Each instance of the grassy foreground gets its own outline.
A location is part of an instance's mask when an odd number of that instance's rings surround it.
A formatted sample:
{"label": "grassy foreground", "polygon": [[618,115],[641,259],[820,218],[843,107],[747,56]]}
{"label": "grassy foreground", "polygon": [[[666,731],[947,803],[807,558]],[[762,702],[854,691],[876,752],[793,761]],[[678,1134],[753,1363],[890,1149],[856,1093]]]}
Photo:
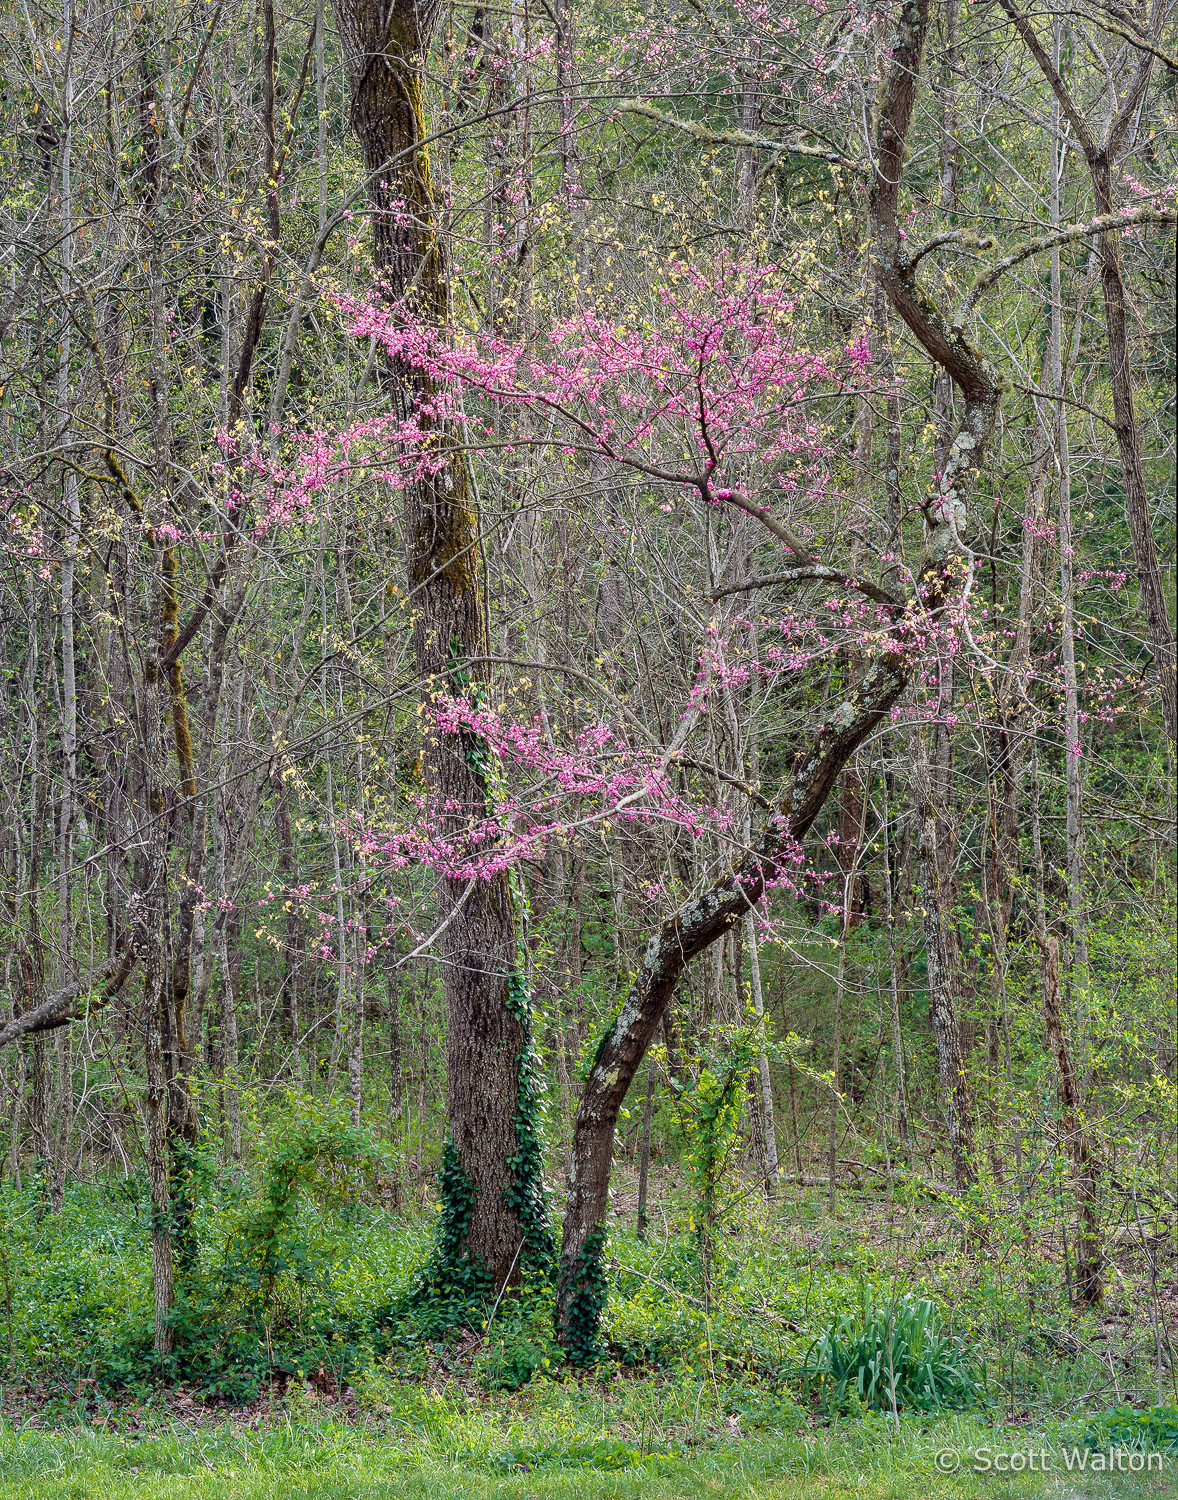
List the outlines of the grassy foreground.
{"label": "grassy foreground", "polygon": [[[50,1432],[0,1427],[0,1496],[5,1500],[316,1500],[380,1500],[386,1497],[584,1497],[629,1497],[803,1500],[842,1500],[924,1500],[928,1497],[1065,1497],[1069,1499],[1178,1497],[1178,1461],[1167,1457],[1162,1473],[1068,1473],[1059,1451],[1067,1434],[988,1426],[974,1419],[950,1417],[902,1423],[898,1433],[874,1417],[845,1421],[827,1429],[715,1439],[674,1452],[644,1452],[604,1430],[552,1443],[515,1425],[506,1434],[499,1423],[488,1421],[481,1444],[471,1422],[375,1427],[286,1415],[262,1431],[222,1424],[202,1431],[174,1422],[147,1435],[129,1436],[80,1427]],[[1046,1472],[974,1473],[975,1455],[1026,1454],[1046,1451]],[[959,1456],[959,1472],[943,1474],[946,1452]]]}

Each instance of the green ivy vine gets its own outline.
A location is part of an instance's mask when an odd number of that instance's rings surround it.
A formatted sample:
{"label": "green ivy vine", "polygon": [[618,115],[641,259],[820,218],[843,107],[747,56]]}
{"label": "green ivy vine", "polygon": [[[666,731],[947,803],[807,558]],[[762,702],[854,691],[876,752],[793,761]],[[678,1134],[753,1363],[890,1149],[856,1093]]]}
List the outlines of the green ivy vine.
{"label": "green ivy vine", "polygon": [[592,1365],[600,1356],[600,1319],[607,1300],[608,1286],[604,1266],[606,1231],[604,1225],[598,1225],[590,1232],[572,1266],[569,1279],[569,1301],[565,1334],[562,1340],[569,1364],[581,1367]]}
{"label": "green ivy vine", "polygon": [[[509,1159],[510,1184],[504,1189],[504,1201],[518,1214],[523,1238],[520,1255],[520,1271],[524,1281],[551,1280],[555,1261],[549,1209],[543,1183],[542,1112],[543,1085],[533,1043],[530,991],[526,981],[526,949],[520,932],[513,971],[507,979],[504,1005],[519,1023],[523,1034],[522,1047],[516,1058],[517,1095],[514,1125],[516,1148]],[[441,1212],[435,1248],[419,1293],[466,1308],[486,1295],[490,1282],[485,1269],[464,1250],[476,1188],[463,1169],[456,1147],[448,1140],[439,1177]],[[464,758],[476,775],[488,810],[503,805],[506,789],[498,757],[481,736],[464,729],[460,738]],[[473,680],[463,661],[463,646],[452,640],[448,678],[476,709],[481,702],[481,685]],[[516,869],[508,874],[514,909],[521,929],[526,927],[529,903]]]}

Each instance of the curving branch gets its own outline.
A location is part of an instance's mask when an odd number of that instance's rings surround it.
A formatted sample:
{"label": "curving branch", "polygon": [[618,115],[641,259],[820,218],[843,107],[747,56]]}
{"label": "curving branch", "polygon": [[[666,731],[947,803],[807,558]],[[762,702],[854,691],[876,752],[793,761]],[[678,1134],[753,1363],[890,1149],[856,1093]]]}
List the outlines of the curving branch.
{"label": "curving branch", "polygon": [[1091,221],[1066,226],[1017,246],[975,280],[955,317],[955,321],[962,321],[984,294],[992,289],[1005,273],[1025,260],[1071,242],[1141,224],[1172,224],[1178,221],[1178,210],[1150,205],[1136,210],[1106,214]]}
{"label": "curving branch", "polygon": [[750,592],[763,587],[784,586],[811,580],[832,582],[860,593],[875,602],[893,609],[902,609],[905,601],[887,590],[867,580],[815,562],[776,574],[760,576],[713,590],[710,597],[715,600],[739,593]]}

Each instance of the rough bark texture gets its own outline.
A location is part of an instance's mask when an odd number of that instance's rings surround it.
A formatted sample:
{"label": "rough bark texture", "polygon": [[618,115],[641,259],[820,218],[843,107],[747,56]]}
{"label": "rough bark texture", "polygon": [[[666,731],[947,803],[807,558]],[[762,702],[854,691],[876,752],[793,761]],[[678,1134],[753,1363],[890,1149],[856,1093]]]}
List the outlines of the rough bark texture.
{"label": "rough bark texture", "polygon": [[[447,1106],[453,1150],[475,1195],[459,1251],[482,1264],[496,1290],[520,1270],[524,1228],[516,1183],[521,1059],[527,1049],[525,1018],[512,1003],[517,964],[516,903],[510,878],[504,875],[471,884],[443,879],[439,893],[440,918],[449,920],[440,941],[447,1014]],[[448,316],[446,261],[436,227],[422,104],[426,54],[439,6],[400,0],[386,7],[373,0],[338,0],[336,8],[351,84],[353,118],[372,183],[375,264],[383,293],[392,306],[407,300],[417,314],[444,325]],[[442,431],[438,440],[448,451],[448,462],[437,474],[407,487],[410,586],[415,604],[414,641],[417,664],[428,693],[478,693],[479,670],[463,662],[488,656],[480,564],[479,525],[466,458],[454,434]],[[423,754],[427,784],[450,834],[483,819],[493,798],[484,751],[465,737],[441,735],[426,715]],[[406,413],[426,390],[419,371],[391,366],[386,372],[390,399]]]}

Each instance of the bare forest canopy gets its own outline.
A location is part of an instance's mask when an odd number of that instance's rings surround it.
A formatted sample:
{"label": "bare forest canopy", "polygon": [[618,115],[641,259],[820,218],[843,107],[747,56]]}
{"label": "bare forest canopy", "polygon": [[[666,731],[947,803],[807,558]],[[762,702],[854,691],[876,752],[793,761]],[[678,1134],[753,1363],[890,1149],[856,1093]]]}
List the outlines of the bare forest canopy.
{"label": "bare forest canopy", "polygon": [[[1157,1379],[1164,1363],[1157,1257],[1173,1253],[1175,1081],[1175,227],[1178,184],[1178,30],[1170,1],[905,0],[657,3],[186,0],[6,7],[0,68],[0,1198],[20,1265],[6,1259],[9,1366],[59,1357],[16,1330],[10,1278],[31,1275],[37,1235],[80,1202],[129,1203],[143,1367],[169,1374],[282,1367],[272,1337],[283,1286],[311,1284],[300,1216],[364,1210],[418,1234],[409,1281],[374,1289],[372,1327],[424,1307],[442,1324],[480,1321],[505,1298],[538,1297],[562,1357],[589,1364],[608,1347],[621,1185],[635,1165],[641,1235],[654,1160],[684,1196],[698,1306],[719,1294],[726,1193],[780,1205],[818,1183],[831,1201],[867,1179],[948,1214],[967,1284],[1010,1243],[1062,1304],[1098,1308],[1148,1250]],[[211,1335],[230,1304],[266,1334]]]}

